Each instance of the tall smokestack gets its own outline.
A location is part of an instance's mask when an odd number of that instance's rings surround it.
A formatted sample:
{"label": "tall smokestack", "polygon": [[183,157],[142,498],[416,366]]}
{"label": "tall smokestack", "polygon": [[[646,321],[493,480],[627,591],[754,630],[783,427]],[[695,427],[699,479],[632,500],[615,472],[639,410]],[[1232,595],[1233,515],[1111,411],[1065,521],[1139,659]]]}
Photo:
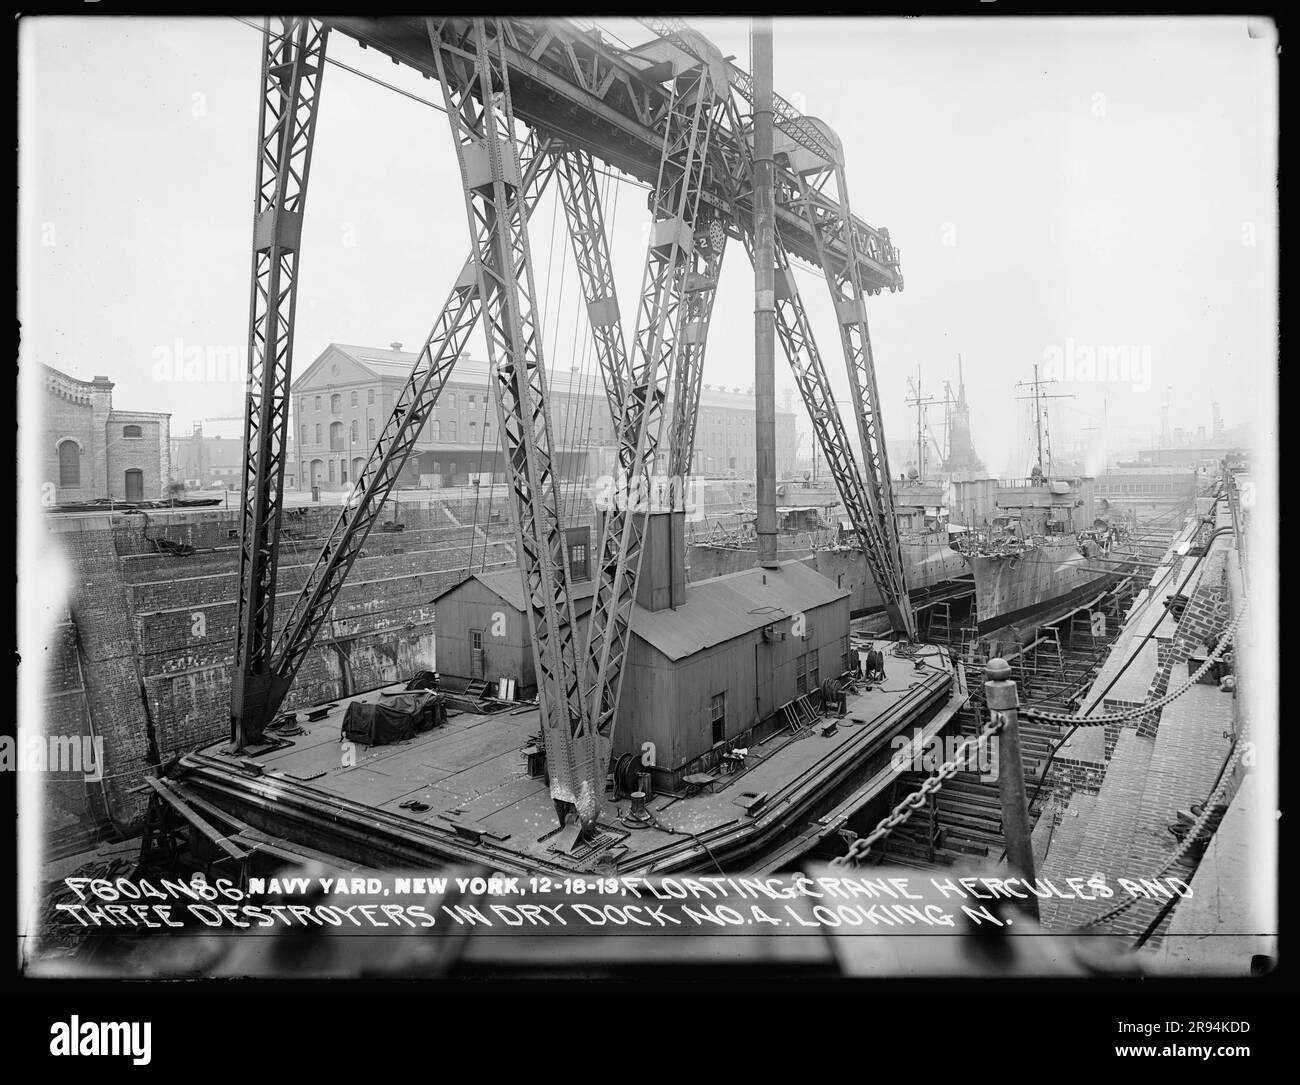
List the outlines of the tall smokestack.
{"label": "tall smokestack", "polygon": [[755,339],[756,473],[758,565],[765,568],[777,567],[775,351],[774,273],[775,259],[774,212],[772,19],[754,16],[751,25],[754,88],[754,169]]}

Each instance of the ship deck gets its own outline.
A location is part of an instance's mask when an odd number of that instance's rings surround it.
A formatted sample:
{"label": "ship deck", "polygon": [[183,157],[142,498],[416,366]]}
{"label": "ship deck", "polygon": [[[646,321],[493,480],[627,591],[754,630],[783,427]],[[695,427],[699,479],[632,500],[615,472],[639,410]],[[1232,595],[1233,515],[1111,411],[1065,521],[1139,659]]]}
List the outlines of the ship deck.
{"label": "ship deck", "polygon": [[[695,795],[658,793],[647,803],[656,825],[634,829],[624,823],[631,800],[605,801],[594,843],[576,842],[574,829],[561,830],[544,780],[528,776],[523,749],[541,728],[535,704],[489,714],[456,712],[434,730],[392,745],[353,747],[356,763],[344,763],[340,726],[349,701],[375,702],[402,689],[401,683],[343,699],[284,746],[252,757],[227,753],[223,742],[185,756],[164,790],[210,823],[220,823],[236,845],[328,857],[379,870],[396,864],[476,861],[514,872],[593,870],[598,858],[615,859],[619,873],[696,869],[728,861],[728,870],[761,865],[763,853],[780,844],[782,853],[810,849],[842,823],[846,798],[858,807],[885,789],[896,775],[889,764],[893,735],[913,725],[936,731],[961,705],[948,656],[935,648],[921,647],[922,666],[887,654],[887,682],[849,695],[846,714],[794,733],[785,728],[750,748],[746,766]],[[818,815],[835,810],[834,824],[818,824]],[[401,804],[414,800],[429,808],[416,811]]]}

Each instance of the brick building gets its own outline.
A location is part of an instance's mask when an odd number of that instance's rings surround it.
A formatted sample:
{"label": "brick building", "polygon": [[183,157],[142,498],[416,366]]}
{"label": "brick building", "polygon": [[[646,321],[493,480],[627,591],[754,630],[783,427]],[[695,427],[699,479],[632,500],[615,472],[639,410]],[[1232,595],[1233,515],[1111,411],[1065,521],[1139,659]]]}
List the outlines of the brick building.
{"label": "brick building", "polygon": [[[387,349],[331,343],[294,383],[291,394],[293,464],[289,472],[293,489],[345,489],[354,482],[396,402],[417,357],[395,342]],[[438,487],[504,480],[506,468],[500,447],[495,400],[489,397],[488,363],[462,356],[448,380],[400,479],[403,485]],[[547,374],[552,440],[560,477],[578,480],[613,473],[615,436],[600,375],[593,366],[582,372],[552,370]],[[754,474],[754,394],[704,386],[701,395],[693,470],[707,475]],[[777,411],[777,473],[793,470],[797,438],[793,410]]]}
{"label": "brick building", "polygon": [[44,399],[42,411],[42,482],[54,488],[54,503],[60,504],[106,498],[123,501],[150,500],[163,497],[172,477],[170,457],[170,413],[122,410],[112,405],[113,382],[106,376],[96,376],[88,382],[42,365]]}

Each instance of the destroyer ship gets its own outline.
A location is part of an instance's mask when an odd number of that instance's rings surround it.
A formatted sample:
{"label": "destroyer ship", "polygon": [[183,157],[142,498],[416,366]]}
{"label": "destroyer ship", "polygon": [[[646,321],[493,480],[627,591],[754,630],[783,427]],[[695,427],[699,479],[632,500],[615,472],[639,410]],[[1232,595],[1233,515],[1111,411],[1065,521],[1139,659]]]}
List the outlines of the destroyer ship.
{"label": "destroyer ship", "polygon": [[1028,479],[998,482],[995,511],[987,527],[959,534],[951,544],[967,565],[975,585],[975,654],[986,658],[1014,651],[1035,638],[1037,629],[1050,624],[1083,607],[1133,569],[1131,561],[1139,556],[1125,525],[1093,510],[1091,478],[1047,478],[1038,473]]}

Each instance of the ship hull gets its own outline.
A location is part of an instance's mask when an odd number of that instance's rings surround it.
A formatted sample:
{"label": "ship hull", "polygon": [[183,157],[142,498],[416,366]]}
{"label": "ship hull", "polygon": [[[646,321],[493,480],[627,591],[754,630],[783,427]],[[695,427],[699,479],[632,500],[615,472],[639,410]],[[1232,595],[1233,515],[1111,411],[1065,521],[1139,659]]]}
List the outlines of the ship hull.
{"label": "ship hull", "polygon": [[[976,598],[976,630],[980,640],[992,646],[1022,645],[1035,637],[1039,628],[1049,625],[1085,605],[1115,585],[1124,575],[1121,571],[1098,573],[1098,559],[1081,555],[1075,541],[1044,544],[1016,555],[972,556],[966,559],[974,579]],[[1124,551],[1114,551],[1104,560],[1113,561],[1131,555]]]}

